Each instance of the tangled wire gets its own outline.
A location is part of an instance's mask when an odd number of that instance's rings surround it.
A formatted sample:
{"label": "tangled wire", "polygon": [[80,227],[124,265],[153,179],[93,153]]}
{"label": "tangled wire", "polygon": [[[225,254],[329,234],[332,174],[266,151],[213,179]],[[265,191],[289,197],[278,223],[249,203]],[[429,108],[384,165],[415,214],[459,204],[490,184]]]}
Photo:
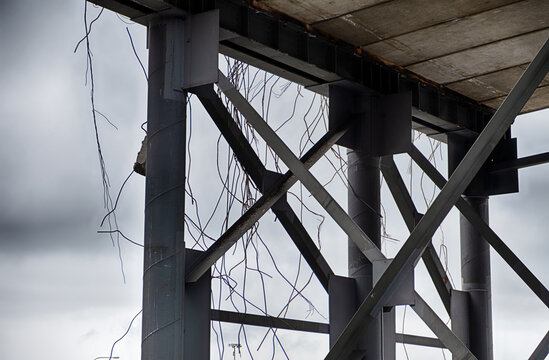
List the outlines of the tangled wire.
{"label": "tangled wire", "polygon": [[[278,317],[297,316],[326,318],[325,311],[308,294],[308,288],[315,283],[313,272],[304,264],[301,254],[291,261],[279,251],[280,244],[274,244],[271,233],[272,225],[259,221],[212,268],[211,307],[216,309]],[[220,134],[215,143],[215,170],[220,187],[205,194],[193,191],[194,148],[193,129],[196,102],[191,94],[187,98],[187,149],[185,229],[188,247],[205,250],[257,201],[262,191],[244,170],[234,153]],[[301,156],[328,130],[328,98],[307,91],[301,86],[233,59],[225,57],[225,75],[271,126],[293,149],[296,155]],[[108,224],[109,229],[100,232],[109,234],[118,251],[124,276],[120,240],[124,239],[138,246],[143,246],[127,237],[119,230],[115,212],[124,186],[132,176],[133,171],[125,180],[114,202],[110,195],[110,184],[102,151],[97,124],[97,114],[110,122],[108,118],[95,108],[93,66],[89,38],[93,24],[99,19],[103,10],[88,24],[86,3],[84,14],[85,35],[76,48],[85,43],[87,63],[86,78],[90,80],[92,113],[102,178],[106,214],[101,224]],[[236,331],[221,322],[211,322],[219,359],[225,358],[226,336],[236,337],[238,351],[243,347],[252,360],[260,351],[269,352],[272,360],[279,352],[286,360],[291,358],[277,329],[257,330],[241,324]],[[326,218],[305,189],[299,182],[289,190],[287,200],[306,227],[316,229],[316,245],[322,249],[322,227]],[[275,153],[255,132],[238,110],[218,91],[237,125],[267,169],[280,173],[288,170]],[[350,191],[347,175],[347,159],[341,148],[335,145],[324,157],[324,168],[332,169],[322,179],[324,186],[343,187]],[[435,190],[426,191],[422,173],[419,185],[426,207],[434,200]],[[387,217],[382,215],[382,237],[385,241],[400,242],[387,231]],[[436,164],[436,154],[440,149],[440,143],[429,139],[431,150],[429,159]],[[447,251],[442,233],[441,253],[449,278]],[[130,44],[147,79],[147,73],[136,52],[130,32],[126,26]],[[413,186],[412,167],[410,164],[410,190]],[[252,343],[249,332],[254,332]],[[414,141],[421,136],[417,132]],[[271,344],[267,351],[267,343]]]}

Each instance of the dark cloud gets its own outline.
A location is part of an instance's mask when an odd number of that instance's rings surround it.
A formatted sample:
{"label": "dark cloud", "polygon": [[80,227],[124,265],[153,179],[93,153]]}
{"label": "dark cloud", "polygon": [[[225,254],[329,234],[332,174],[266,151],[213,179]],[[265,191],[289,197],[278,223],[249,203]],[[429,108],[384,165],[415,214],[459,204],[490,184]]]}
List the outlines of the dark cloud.
{"label": "dark cloud", "polygon": [[[43,254],[39,257],[2,255],[0,268],[5,273],[16,275],[5,278],[0,284],[0,313],[1,317],[12,316],[31,316],[42,313],[52,314],[106,308],[124,308],[128,302],[138,304],[141,290],[139,271],[131,264],[126,264],[127,276],[127,284],[123,285],[122,276],[117,266],[118,260],[115,254],[92,255],[82,252],[78,257],[73,253],[58,252]],[[126,253],[133,255],[131,249],[126,249]],[[16,268],[16,272],[8,271]],[[128,294],[135,298],[129,299]]]}
{"label": "dark cloud", "polygon": [[[0,357],[73,359],[75,355],[84,358],[93,358],[108,352],[113,341],[124,332],[128,320],[139,308],[141,299],[142,249],[123,241],[120,246],[128,284],[124,285],[118,251],[107,235],[96,234],[105,211],[100,171],[91,114],[89,82],[85,87],[86,62],[84,48],[73,54],[74,47],[84,33],[83,18],[84,1],[55,0],[50,2],[23,1],[0,1],[0,41],[4,49],[0,52],[0,134],[0,256],[0,270],[4,275],[0,283]],[[96,24],[103,35],[91,38],[95,64],[97,106],[119,127],[118,132],[100,118],[98,123],[110,180],[113,200],[122,182],[130,171],[143,134],[139,126],[145,120],[146,89],[140,67],[136,64],[135,73],[127,74],[124,70],[134,70],[127,64],[134,59],[124,25],[112,14],[104,13],[105,18]],[[142,240],[143,179],[133,177],[119,203],[119,223],[125,233],[138,241]],[[144,29],[131,28],[139,51],[144,51]],[[89,5],[90,15],[99,11]],[[124,61],[116,61],[122,54],[126,57]]]}

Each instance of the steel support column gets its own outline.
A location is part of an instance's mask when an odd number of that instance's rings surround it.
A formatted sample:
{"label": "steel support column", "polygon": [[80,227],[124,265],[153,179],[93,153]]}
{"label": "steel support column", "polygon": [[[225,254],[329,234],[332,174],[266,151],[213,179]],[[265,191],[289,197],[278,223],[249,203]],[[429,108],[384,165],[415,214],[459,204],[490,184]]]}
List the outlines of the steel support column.
{"label": "steel support column", "polygon": [[[380,209],[380,158],[371,156],[360,150],[350,150],[348,152],[348,179],[349,183],[348,196],[348,214],[373,242],[379,248],[381,243],[380,230],[381,226]],[[373,265],[351,239],[348,239],[348,276],[355,279],[356,287],[357,305],[363,301],[373,287]],[[379,313],[357,345],[359,349],[367,351],[363,359],[372,360],[382,359],[382,313]]]}
{"label": "steel support column", "polygon": [[173,69],[179,66],[174,54],[178,52],[178,43],[183,43],[183,32],[178,31],[182,20],[174,18],[163,18],[158,16],[152,19],[149,28],[149,37],[148,130],[146,173],[144,269],[143,284],[142,360],[181,360],[183,356],[185,276],[184,211],[184,203],[186,120],[186,93],[180,92],[166,91],[167,85],[172,79]]}
{"label": "steel support column", "polygon": [[297,331],[310,332],[315,333],[328,334],[330,326],[329,324],[300,320],[259,315],[244,313],[240,313],[213,309],[215,310],[211,310],[211,319],[214,321],[264,327],[272,328],[285,329]]}
{"label": "steel support column", "polygon": [[[488,243],[470,222],[460,213],[461,258],[462,289],[470,294],[468,319],[469,329],[469,348],[479,360],[493,360],[492,317],[491,292],[490,247]],[[464,199],[477,213],[488,224],[488,197],[477,197],[469,196]]]}

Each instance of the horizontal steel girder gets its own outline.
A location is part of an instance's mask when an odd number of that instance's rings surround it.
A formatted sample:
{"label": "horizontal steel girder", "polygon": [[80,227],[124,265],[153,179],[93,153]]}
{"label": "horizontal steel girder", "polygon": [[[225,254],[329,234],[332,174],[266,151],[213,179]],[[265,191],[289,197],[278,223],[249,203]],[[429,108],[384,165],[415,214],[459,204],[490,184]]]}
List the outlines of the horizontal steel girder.
{"label": "horizontal steel girder", "polygon": [[509,161],[498,163],[491,166],[488,169],[489,172],[496,172],[516,169],[520,169],[533,166],[549,163],[549,152],[524,157]]}
{"label": "horizontal steel girder", "polygon": [[[211,320],[229,323],[241,324],[254,326],[274,328],[317,333],[328,334],[330,326],[329,324],[299,320],[273,317],[251,314],[241,313],[219,310],[211,310]],[[433,338],[408,334],[395,333],[396,342],[405,344],[441,348],[446,348],[443,342],[437,338]],[[419,311],[420,307],[427,305],[423,303],[415,308]],[[422,314],[429,312],[422,309]],[[435,318],[434,322],[439,322]]]}
{"label": "horizontal steel girder", "polygon": [[387,299],[394,293],[409,270],[414,267],[428,245],[433,234],[487,159],[488,157],[546,74],[549,68],[549,41],[547,41],[538,53],[520,79],[474,143],[426,213],[418,223],[397,255],[360,307],[324,360],[346,359],[348,353],[363,332],[373,320],[375,315],[381,308]]}
{"label": "horizontal steel girder", "polygon": [[422,346],[431,347],[442,348],[446,348],[438,338],[432,338],[428,337],[405,334],[396,333],[395,336],[396,342],[406,344]]}
{"label": "horizontal steel girder", "polygon": [[357,55],[355,47],[340,41],[336,41],[319,33],[310,32],[306,27],[253,7],[248,0],[201,0],[183,1],[153,0],[89,0],[91,2],[127,16],[137,23],[145,24],[149,15],[156,13],[174,14],[197,13],[219,9],[221,34],[219,48],[221,53],[310,88],[311,90],[323,93],[328,83],[344,79],[349,80],[383,94],[407,91],[412,91],[414,128],[427,134],[436,134],[465,128],[478,133],[495,111],[475,101],[449,89],[418,79],[402,70],[382,64],[364,53]]}
{"label": "horizontal steel girder", "polygon": [[211,320],[216,321],[265,327],[272,328],[276,328],[308,332],[328,334],[329,332],[329,324],[299,320],[259,315],[218,310],[211,310]]}

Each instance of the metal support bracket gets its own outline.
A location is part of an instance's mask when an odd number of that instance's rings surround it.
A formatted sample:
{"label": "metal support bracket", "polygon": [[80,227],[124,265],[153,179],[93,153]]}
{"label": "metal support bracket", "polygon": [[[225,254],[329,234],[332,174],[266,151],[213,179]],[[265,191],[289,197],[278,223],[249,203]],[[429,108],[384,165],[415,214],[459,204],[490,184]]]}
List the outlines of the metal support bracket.
{"label": "metal support bracket", "polygon": [[461,341],[468,347],[470,343],[470,332],[469,317],[470,295],[468,292],[456,290],[452,290],[451,295],[451,306],[450,317],[452,321],[452,330]]}
{"label": "metal support bracket", "polygon": [[333,275],[329,279],[329,308],[330,330],[330,338],[329,343],[331,348],[335,343],[352,317],[357,307],[356,300],[356,284],[355,280],[351,278]]}
{"label": "metal support bracket", "polygon": [[218,310],[211,310],[211,320],[229,323],[243,324],[248,325],[291,330],[325,334],[329,333],[330,325],[325,323],[312,322],[308,321],[267,316]]}
{"label": "metal support bracket", "polygon": [[348,133],[340,139],[337,144],[349,148],[362,151],[366,154],[373,156],[381,156],[407,152],[411,143],[412,105],[411,92],[384,95],[373,92],[365,87],[346,81],[339,81],[329,85],[329,100],[330,104],[329,121],[330,128],[339,126],[343,122],[353,117],[357,117],[358,121]]}
{"label": "metal support bracket", "polygon": [[183,36],[183,41],[174,43],[170,48],[170,53],[166,55],[174,60],[167,63],[164,79],[164,98],[174,100],[179,99],[185,90],[197,86],[214,83],[218,81],[219,27],[219,10],[215,9],[204,13],[188,14],[184,17],[177,18],[167,24],[166,32]]}
{"label": "metal support bracket", "polygon": [[[384,306],[389,307],[399,305],[413,305],[415,300],[414,289],[414,271],[412,268],[406,277],[402,282],[400,286],[388,299],[384,304]],[[392,261],[392,259],[387,259],[385,260],[378,260],[373,263],[373,284],[378,283],[377,282],[388,267]]]}
{"label": "metal support bracket", "polygon": [[[499,163],[513,161],[517,159],[517,139],[507,137],[502,139],[494,149],[489,157],[463,194],[470,196],[489,196],[503,194],[514,193],[519,191],[518,178],[518,171],[514,169],[501,170],[497,172],[491,172],[490,167]],[[458,132],[447,133],[448,153],[448,173],[452,174],[474,142],[476,137],[463,136]]]}

